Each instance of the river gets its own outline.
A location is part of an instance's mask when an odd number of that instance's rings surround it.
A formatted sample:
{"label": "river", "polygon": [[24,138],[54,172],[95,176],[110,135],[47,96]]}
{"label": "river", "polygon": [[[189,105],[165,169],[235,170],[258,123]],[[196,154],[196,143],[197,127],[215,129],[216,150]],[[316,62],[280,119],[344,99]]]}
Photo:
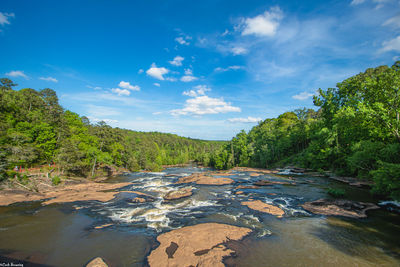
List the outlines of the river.
{"label": "river", "polygon": [[[187,187],[187,184],[174,184],[179,177],[187,176],[194,172],[202,172],[208,169],[192,166],[183,168],[171,168],[155,173],[141,172],[124,175],[108,179],[108,183],[129,182],[133,184],[117,190],[124,191],[138,191],[152,196],[155,201],[138,203],[132,201],[138,194],[122,192],[112,201],[103,203],[95,201],[54,204],[43,206],[40,201],[19,203],[0,208],[0,262],[21,260],[28,266],[83,266],[96,257],[102,257],[111,266],[147,266],[147,255],[158,246],[156,237],[164,232],[183,227],[208,222],[216,222],[251,228],[253,232],[241,241],[229,242],[227,246],[237,251],[235,256],[224,260],[225,265],[232,266],[400,266],[400,215],[383,209],[369,211],[367,219],[352,219],[341,217],[315,215],[302,209],[300,205],[308,201],[329,197],[326,192],[327,187],[345,189],[347,199],[369,202],[377,202],[370,195],[367,189],[352,187],[326,178],[306,176],[296,177],[296,185],[281,185],[265,186],[258,189],[234,189],[239,185],[250,185],[261,178],[278,181],[288,181],[289,177],[284,175],[264,174],[258,177],[252,177],[247,171],[232,171],[233,184],[216,186],[191,184],[193,195],[187,198],[166,202],[162,198],[166,193],[179,187]],[[281,218],[249,209],[240,203],[250,198],[278,206],[285,211],[285,215]],[[234,194],[242,190],[245,194]],[[102,229],[98,227],[110,224]]]}

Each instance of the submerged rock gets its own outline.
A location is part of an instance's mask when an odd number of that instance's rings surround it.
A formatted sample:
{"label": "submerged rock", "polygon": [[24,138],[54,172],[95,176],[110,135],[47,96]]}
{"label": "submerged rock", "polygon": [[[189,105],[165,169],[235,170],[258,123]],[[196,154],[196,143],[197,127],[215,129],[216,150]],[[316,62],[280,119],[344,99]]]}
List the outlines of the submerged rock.
{"label": "submerged rock", "polygon": [[292,185],[293,183],[277,181],[261,180],[258,181],[253,184],[259,186],[264,186],[281,185]]}
{"label": "submerged rock", "polygon": [[242,185],[240,185],[235,188],[237,189],[256,189],[260,188],[259,186],[251,185],[252,186],[248,185],[250,186]]}
{"label": "submerged rock", "polygon": [[136,203],[142,203],[146,202],[146,199],[144,198],[139,197],[135,197],[132,201]]}
{"label": "submerged rock", "polygon": [[266,213],[277,216],[279,218],[281,218],[285,213],[281,208],[265,203],[259,200],[254,200],[256,201],[249,201],[243,202],[240,204],[248,206],[251,209]]}
{"label": "submerged rock", "polygon": [[372,203],[357,202],[353,201],[340,199],[338,200],[319,199],[319,200],[303,203],[302,207],[306,210],[316,214],[327,215],[335,215],[348,217],[355,218],[367,218],[366,211],[373,209],[378,209],[379,207]]}
{"label": "submerged rock", "polygon": [[162,234],[156,238],[160,244],[148,257],[148,262],[151,267],[178,266],[225,266],[222,262],[223,258],[231,255],[234,251],[228,248],[224,245],[227,241],[234,240],[239,240],[251,232],[249,228],[238,227],[224,224],[214,223],[206,223],[185,227]]}
{"label": "submerged rock", "polygon": [[176,191],[171,191],[167,193],[164,197],[164,200],[173,200],[180,199],[186,197],[188,197],[192,195],[192,188],[182,188]]}
{"label": "submerged rock", "polygon": [[94,259],[87,264],[86,267],[108,267],[108,266],[104,261],[102,258],[98,257]]}
{"label": "submerged rock", "polygon": [[225,185],[230,184],[234,182],[232,179],[228,178],[218,178],[210,176],[205,175],[201,173],[195,173],[189,176],[178,178],[180,179],[176,182],[179,183],[191,183],[193,182],[197,184],[204,185]]}

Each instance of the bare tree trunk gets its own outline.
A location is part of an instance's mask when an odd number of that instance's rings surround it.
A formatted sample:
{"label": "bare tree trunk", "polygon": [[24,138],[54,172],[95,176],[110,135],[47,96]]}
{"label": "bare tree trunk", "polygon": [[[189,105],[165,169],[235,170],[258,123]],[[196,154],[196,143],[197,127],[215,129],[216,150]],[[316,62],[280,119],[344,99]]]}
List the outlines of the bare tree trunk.
{"label": "bare tree trunk", "polygon": [[94,175],[95,168],[97,159],[97,157],[95,157],[94,163],[92,168],[91,177],[95,176]]}

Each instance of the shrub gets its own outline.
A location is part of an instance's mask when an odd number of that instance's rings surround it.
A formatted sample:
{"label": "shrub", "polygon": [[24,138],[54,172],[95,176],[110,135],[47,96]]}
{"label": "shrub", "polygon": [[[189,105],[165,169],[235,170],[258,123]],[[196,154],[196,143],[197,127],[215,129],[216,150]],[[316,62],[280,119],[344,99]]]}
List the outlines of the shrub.
{"label": "shrub", "polygon": [[50,180],[52,180],[52,184],[55,185],[57,185],[61,183],[61,178],[59,176],[55,176]]}
{"label": "shrub", "polygon": [[327,193],[332,196],[336,198],[343,197],[345,194],[345,190],[332,188],[328,188]]}

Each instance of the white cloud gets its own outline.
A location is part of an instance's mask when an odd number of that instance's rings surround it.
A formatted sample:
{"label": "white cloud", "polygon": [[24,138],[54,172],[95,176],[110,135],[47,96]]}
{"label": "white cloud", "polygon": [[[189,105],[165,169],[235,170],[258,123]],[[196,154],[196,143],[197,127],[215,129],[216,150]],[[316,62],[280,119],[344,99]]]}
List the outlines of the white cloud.
{"label": "white cloud", "polygon": [[86,85],[86,87],[92,89],[97,90],[101,90],[102,88],[103,87],[95,86]]}
{"label": "white cloud", "polygon": [[188,91],[184,91],[183,94],[184,95],[192,97],[196,97],[198,96],[205,95],[205,92],[210,91],[212,89],[205,85],[198,85],[194,87],[193,88],[193,89]]}
{"label": "white cloud", "polygon": [[365,0],[352,0],[351,5],[357,5],[361,4],[365,2]]}
{"label": "white cloud", "polygon": [[296,95],[292,96],[293,99],[300,100],[305,100],[310,98],[315,95],[313,94],[315,93],[304,92],[302,92]]}
{"label": "white cloud", "polygon": [[186,41],[183,37],[179,37],[175,38],[175,41],[182,45],[189,45],[190,43]]}
{"label": "white cloud", "polygon": [[90,116],[88,116],[88,118],[91,122],[95,123],[103,121],[104,122],[107,124],[116,124],[120,121],[112,119],[107,119],[105,118],[103,119]]}
{"label": "white cloud", "polygon": [[243,55],[249,52],[248,51],[246,48],[242,47],[233,47],[231,50],[231,52],[235,55]]}
{"label": "white cloud", "polygon": [[5,75],[16,78],[18,77],[22,77],[26,79],[30,79],[29,78],[23,71],[15,70],[16,71],[11,71],[5,74]]}
{"label": "white cloud", "polygon": [[186,95],[192,97],[186,101],[183,109],[179,109],[171,110],[170,113],[175,116],[180,115],[197,115],[214,114],[232,112],[241,112],[241,109],[238,107],[232,106],[231,103],[226,102],[221,98],[213,98],[206,95],[205,96],[205,92],[212,90],[205,85],[198,85],[192,90],[183,92],[183,95]]}
{"label": "white cloud", "polygon": [[193,76],[193,73],[191,69],[185,69],[185,75],[180,78],[180,81],[185,82],[189,82],[194,81],[198,79],[197,77]]}
{"label": "white cloud", "polygon": [[243,69],[243,66],[232,65],[234,66],[229,66],[225,68],[219,67],[215,68],[214,71],[219,72],[225,72],[231,70],[236,70]]}
{"label": "white cloud", "polygon": [[391,26],[395,28],[400,28],[400,14],[397,15],[387,20],[383,23],[383,26]]}
{"label": "white cloud", "polygon": [[113,88],[110,90],[114,93],[118,94],[118,96],[128,96],[130,95],[130,91],[126,89],[114,88]]}
{"label": "white cloud", "polygon": [[4,13],[0,12],[0,25],[3,26],[6,24],[10,24],[9,18],[11,18],[15,17],[15,14],[13,13]]}
{"label": "white cloud", "polygon": [[138,74],[140,74],[144,72],[144,70],[143,69],[139,69]]}
{"label": "white cloud", "polygon": [[51,77],[39,77],[40,80],[48,81],[57,83],[59,81],[55,78]]}
{"label": "white cloud", "polygon": [[397,36],[397,37],[391,40],[383,42],[383,46],[380,50],[380,52],[383,52],[396,51],[400,52],[400,36]]}
{"label": "white cloud", "polygon": [[279,7],[271,7],[270,11],[266,11],[262,14],[252,18],[247,18],[243,20],[242,27],[242,35],[270,36],[268,37],[275,36],[278,26],[279,28],[279,23],[283,16],[283,14]]}
{"label": "white cloud", "polygon": [[159,115],[163,113],[161,112],[154,112],[151,114],[155,115]]}
{"label": "white cloud", "polygon": [[160,87],[160,84],[158,83],[153,83],[154,86]]}
{"label": "white cloud", "polygon": [[166,77],[165,80],[173,82],[177,81],[177,79],[173,77]]}
{"label": "white cloud", "polygon": [[262,120],[261,118],[257,118],[249,116],[250,117],[244,118],[232,118],[228,119],[229,122],[234,123],[256,123]]}
{"label": "white cloud", "polygon": [[118,86],[121,88],[134,91],[139,91],[140,89],[140,87],[136,85],[131,85],[129,82],[121,81]]}
{"label": "white cloud", "polygon": [[182,66],[182,62],[184,59],[184,58],[180,56],[177,56],[171,61],[168,62],[172,65],[178,66]]}
{"label": "white cloud", "polygon": [[160,80],[164,80],[164,79],[163,75],[167,74],[169,71],[169,70],[163,67],[158,68],[155,63],[153,63],[150,68],[146,71],[146,74],[152,77]]}

